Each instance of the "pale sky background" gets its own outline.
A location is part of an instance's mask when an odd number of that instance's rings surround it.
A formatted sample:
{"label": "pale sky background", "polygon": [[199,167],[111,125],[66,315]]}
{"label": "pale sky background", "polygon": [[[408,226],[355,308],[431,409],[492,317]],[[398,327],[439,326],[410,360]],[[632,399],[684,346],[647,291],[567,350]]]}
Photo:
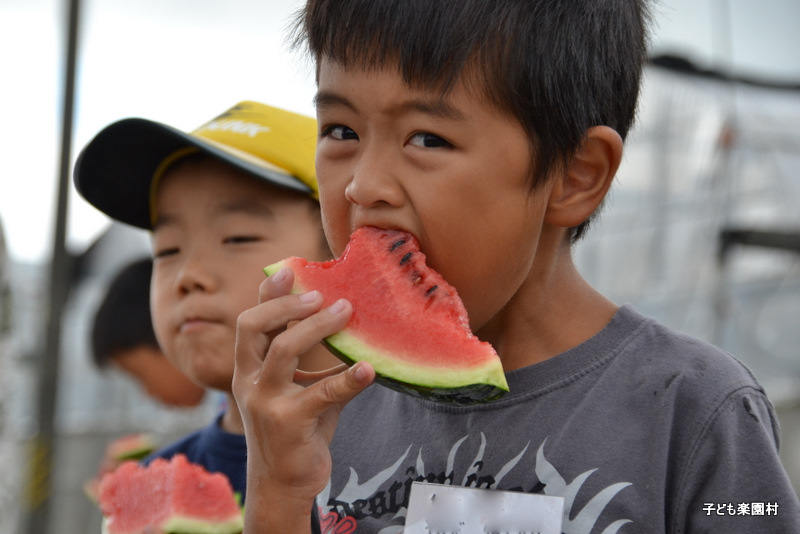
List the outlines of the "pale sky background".
{"label": "pale sky background", "polygon": [[[255,100],[312,115],[314,87],[310,66],[285,47],[286,23],[303,0],[83,0],[82,9],[72,160],[73,164],[80,149],[103,127],[123,117],[140,116],[190,130],[242,100]],[[46,262],[51,254],[59,162],[66,0],[0,0],[0,172],[0,214],[12,259],[22,262]],[[679,52],[703,66],[800,83],[800,38],[796,29],[800,21],[800,0],[664,0],[658,5],[652,52]],[[108,225],[108,219],[80,198],[70,183],[67,247],[78,253]]]}

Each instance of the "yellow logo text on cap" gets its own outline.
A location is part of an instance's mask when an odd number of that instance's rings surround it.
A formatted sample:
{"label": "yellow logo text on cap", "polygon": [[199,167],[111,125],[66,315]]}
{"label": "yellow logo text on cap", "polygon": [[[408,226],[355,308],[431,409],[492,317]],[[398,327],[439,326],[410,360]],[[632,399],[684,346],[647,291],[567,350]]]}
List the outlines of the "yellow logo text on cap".
{"label": "yellow logo text on cap", "polygon": [[209,142],[235,156],[293,177],[310,187],[316,196],[318,190],[316,179],[314,159],[317,137],[316,119],[256,102],[245,101],[238,104],[229,110],[193,131],[192,135]]}

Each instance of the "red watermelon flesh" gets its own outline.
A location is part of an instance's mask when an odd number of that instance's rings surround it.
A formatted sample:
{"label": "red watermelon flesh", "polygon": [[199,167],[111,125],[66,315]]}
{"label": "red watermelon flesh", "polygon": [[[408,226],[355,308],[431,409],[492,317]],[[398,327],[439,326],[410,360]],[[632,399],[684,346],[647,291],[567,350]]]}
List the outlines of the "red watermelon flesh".
{"label": "red watermelon flesh", "polygon": [[327,262],[310,262],[302,258],[292,257],[264,268],[268,276],[288,265],[295,274],[295,294],[315,289],[322,293],[326,306],[343,297],[353,304],[353,315],[344,330],[325,339],[325,343],[340,359],[350,364],[363,360],[370,362],[375,368],[378,382],[401,391],[447,403],[469,404],[496,399],[507,392],[508,388],[500,359],[490,344],[481,341],[470,331],[467,313],[454,287],[427,265],[416,238],[409,233],[364,226],[355,231],[341,257]]}
{"label": "red watermelon flesh", "polygon": [[127,460],[138,460],[143,458],[155,449],[156,441],[152,435],[145,433],[138,433],[121,436],[108,444],[104,456],[100,462],[95,477],[85,482],[83,486],[84,492],[91,501],[97,502],[100,480],[106,474],[114,470],[123,462]]}
{"label": "red watermelon flesh", "polygon": [[183,454],[178,454],[169,460],[158,458],[146,466],[131,461],[125,462],[113,472],[103,477],[100,484],[99,505],[104,517],[104,534],[158,534],[163,533],[206,534],[237,534],[243,530],[243,522],[240,508],[229,481],[223,474],[207,472],[202,466],[189,462]]}

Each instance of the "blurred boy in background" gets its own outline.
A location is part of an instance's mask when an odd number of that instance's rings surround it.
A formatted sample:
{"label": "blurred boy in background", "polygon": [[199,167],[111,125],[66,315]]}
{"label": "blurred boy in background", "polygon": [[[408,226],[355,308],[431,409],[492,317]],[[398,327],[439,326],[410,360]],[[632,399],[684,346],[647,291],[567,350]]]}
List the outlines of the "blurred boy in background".
{"label": "blurred boy in background", "polygon": [[[242,102],[188,134],[164,124],[133,117],[107,126],[85,147],[75,166],[75,183],[79,192],[93,205],[115,219],[152,232],[154,266],[151,290],[151,306],[156,335],[167,357],[196,384],[225,393],[226,407],[208,426],[168,446],[145,460],[182,453],[210,471],[226,473],[236,491],[245,494],[247,452],[241,418],[231,391],[237,318],[242,311],[255,305],[265,265],[293,255],[323,260],[331,256],[322,232],[314,167],[317,124],[314,119],[255,102]],[[308,371],[325,369],[338,361],[320,345],[304,353],[298,367]]]}

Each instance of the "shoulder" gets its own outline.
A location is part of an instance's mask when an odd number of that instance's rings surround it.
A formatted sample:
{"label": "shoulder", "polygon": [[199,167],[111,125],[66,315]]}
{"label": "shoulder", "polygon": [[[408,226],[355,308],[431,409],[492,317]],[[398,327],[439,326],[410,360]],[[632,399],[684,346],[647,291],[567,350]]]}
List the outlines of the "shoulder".
{"label": "shoulder", "polygon": [[765,440],[776,446],[779,438],[778,424],[774,409],[764,389],[749,369],[731,354],[709,343],[670,328],[652,319],[645,317],[627,307],[620,311],[637,322],[637,326],[625,344],[621,346],[619,354],[610,365],[625,368],[630,386],[626,391],[641,403],[646,398],[654,410],[663,415],[668,414],[675,423],[672,432],[682,434],[687,443],[699,443],[711,434],[736,432],[754,423],[765,436]]}
{"label": "shoulder", "polygon": [[717,395],[726,396],[732,392],[744,389],[763,393],[763,389],[749,369],[731,354],[707,342],[669,327],[651,318],[645,317],[629,306],[623,306],[618,313],[619,319],[632,325],[625,343],[620,344],[618,357],[621,365],[629,365],[633,371],[652,380],[664,380],[663,387],[680,386],[684,389],[695,390],[705,397]]}
{"label": "shoulder", "polygon": [[597,381],[607,384],[605,390],[622,405],[637,404],[637,413],[649,413],[651,417],[661,421],[671,420],[673,432],[682,434],[686,443],[715,428],[720,431],[719,425],[737,425],[742,419],[750,420],[753,412],[761,412],[760,422],[772,435],[778,431],[773,408],[762,386],[748,368],[729,353],[709,343],[676,330],[638,313],[630,307],[623,307],[616,318],[628,324],[627,333],[598,373]]}
{"label": "shoulder", "polygon": [[[781,502],[789,508],[797,502],[778,454],[780,431],[775,411],[763,388],[748,368],[729,353],[711,344],[666,326],[627,307],[620,310],[623,320],[632,326],[609,364],[626,377],[626,386],[622,394],[650,418],[650,423],[664,429],[669,447],[670,466],[675,478],[675,521],[697,521],[698,525],[716,518],[705,517],[701,503],[724,502]],[[787,511],[787,519],[794,522],[793,512]]]}

